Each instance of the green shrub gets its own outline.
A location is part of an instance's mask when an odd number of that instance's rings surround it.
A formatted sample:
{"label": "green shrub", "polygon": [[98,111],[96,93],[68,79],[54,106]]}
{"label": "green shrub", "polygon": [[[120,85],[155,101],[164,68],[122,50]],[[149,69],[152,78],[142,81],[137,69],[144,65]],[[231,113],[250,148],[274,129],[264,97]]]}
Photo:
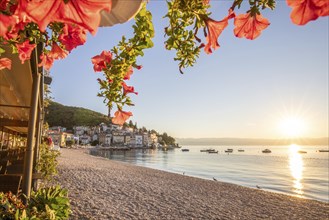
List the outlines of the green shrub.
{"label": "green shrub", "polygon": [[56,218],[49,218],[52,219],[68,219],[70,212],[71,214],[70,205],[67,189],[63,189],[59,186],[58,185],[56,186],[49,187],[47,188],[43,188],[35,192],[32,192],[31,197],[29,204],[29,208],[34,208],[39,212],[46,214],[48,218],[52,216]]}
{"label": "green shrub", "polygon": [[26,218],[26,207],[20,199],[10,192],[6,193],[0,192],[0,219],[3,220],[7,220],[24,219],[25,216]]}
{"label": "green shrub", "polygon": [[58,173],[57,168],[58,163],[57,158],[60,154],[60,152],[58,151],[50,150],[50,149],[47,144],[43,143],[41,143],[39,149],[39,159],[37,165],[37,171],[41,173],[44,180],[45,179],[47,181],[51,181],[53,176],[57,174]]}
{"label": "green shrub", "polygon": [[69,200],[68,193],[66,189],[61,189],[60,186],[52,186],[54,187],[43,188],[31,193],[30,201],[28,201],[28,205],[24,205],[21,200],[11,193],[5,193],[0,192],[0,219],[3,220],[45,220],[43,219],[52,220],[63,220],[68,219],[71,212]]}

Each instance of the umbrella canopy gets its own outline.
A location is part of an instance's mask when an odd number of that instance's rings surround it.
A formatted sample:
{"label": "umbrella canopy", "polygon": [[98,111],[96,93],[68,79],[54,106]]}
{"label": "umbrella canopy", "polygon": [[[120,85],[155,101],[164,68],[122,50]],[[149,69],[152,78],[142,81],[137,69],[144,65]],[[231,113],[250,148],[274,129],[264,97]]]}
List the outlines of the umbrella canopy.
{"label": "umbrella canopy", "polygon": [[131,19],[138,13],[141,8],[143,1],[144,0],[112,0],[112,8],[110,12],[104,11],[101,12],[101,19],[99,27],[106,27],[116,25],[114,24],[124,23],[130,20]]}

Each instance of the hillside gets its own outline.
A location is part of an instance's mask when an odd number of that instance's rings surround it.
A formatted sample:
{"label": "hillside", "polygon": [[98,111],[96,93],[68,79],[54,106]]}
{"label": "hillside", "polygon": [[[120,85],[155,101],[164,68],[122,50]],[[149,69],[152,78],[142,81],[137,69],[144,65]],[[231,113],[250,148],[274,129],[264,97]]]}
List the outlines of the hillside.
{"label": "hillside", "polygon": [[103,122],[110,122],[106,115],[87,109],[79,107],[66,106],[55,102],[50,102],[50,104],[46,110],[47,113],[45,117],[45,121],[48,122],[49,126],[60,126],[68,128],[66,129],[71,129],[75,126],[79,126],[83,125],[90,126],[94,126],[99,124]]}

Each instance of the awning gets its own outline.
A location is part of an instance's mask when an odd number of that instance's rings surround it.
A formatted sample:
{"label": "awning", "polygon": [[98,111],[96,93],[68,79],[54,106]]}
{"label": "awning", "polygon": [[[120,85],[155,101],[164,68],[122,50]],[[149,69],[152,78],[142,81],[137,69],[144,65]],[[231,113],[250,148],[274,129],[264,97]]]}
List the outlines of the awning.
{"label": "awning", "polygon": [[27,122],[29,117],[30,104],[31,100],[32,78],[31,61],[26,61],[23,65],[20,61],[17,54],[12,54],[10,49],[3,54],[4,57],[9,57],[12,61],[12,70],[4,69],[0,70],[0,125],[9,129],[15,131],[22,133],[27,133],[27,124],[24,122]]}

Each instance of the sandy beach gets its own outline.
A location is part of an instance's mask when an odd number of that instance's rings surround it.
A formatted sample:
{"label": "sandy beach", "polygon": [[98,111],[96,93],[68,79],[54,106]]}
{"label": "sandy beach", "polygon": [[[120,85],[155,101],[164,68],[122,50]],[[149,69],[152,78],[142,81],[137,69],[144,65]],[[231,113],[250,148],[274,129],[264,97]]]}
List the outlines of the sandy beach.
{"label": "sandy beach", "polygon": [[129,164],[89,155],[87,149],[62,149],[59,161],[59,175],[55,178],[62,186],[69,189],[69,196],[71,200],[71,206],[73,213],[70,219],[188,219],[313,219],[329,219],[329,203],[299,198],[276,193],[267,192],[260,189],[254,189],[217,181],[207,180],[136,166]]}

